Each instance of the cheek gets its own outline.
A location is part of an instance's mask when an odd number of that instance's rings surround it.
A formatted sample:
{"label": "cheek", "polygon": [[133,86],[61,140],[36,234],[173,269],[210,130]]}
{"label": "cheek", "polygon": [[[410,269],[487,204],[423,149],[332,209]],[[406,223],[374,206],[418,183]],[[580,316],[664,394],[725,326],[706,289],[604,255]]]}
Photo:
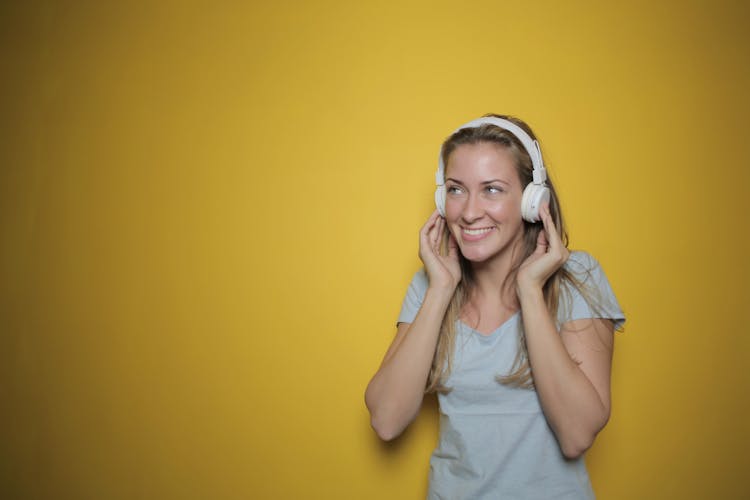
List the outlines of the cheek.
{"label": "cheek", "polygon": [[459,202],[455,200],[448,198],[445,204],[445,217],[448,222],[454,221],[460,216],[461,210],[461,206]]}
{"label": "cheek", "polygon": [[521,213],[520,201],[513,199],[505,199],[487,207],[487,213],[493,218],[500,220],[500,219],[507,220],[512,220],[516,218],[521,219],[520,211]]}

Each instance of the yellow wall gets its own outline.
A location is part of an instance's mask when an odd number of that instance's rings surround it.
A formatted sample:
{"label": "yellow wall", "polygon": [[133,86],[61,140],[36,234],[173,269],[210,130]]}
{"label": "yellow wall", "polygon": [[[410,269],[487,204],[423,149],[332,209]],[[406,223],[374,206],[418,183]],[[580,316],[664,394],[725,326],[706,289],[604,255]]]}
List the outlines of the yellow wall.
{"label": "yellow wall", "polygon": [[750,40],[747,2],[468,2],[256,2],[252,5],[172,2],[4,2],[0,8],[0,264],[0,486],[3,498],[105,499],[361,499],[422,498],[437,426],[433,399],[402,440],[381,445],[370,430],[362,393],[389,342],[404,289],[417,267],[417,231],[432,209],[433,177],[439,143],[454,126],[489,111],[516,114],[536,127],[566,208],[574,247],[588,249],[601,260],[628,315],[627,331],[616,339],[613,418],[588,456],[594,486],[601,499],[749,498],[750,331],[747,326],[749,141]]}

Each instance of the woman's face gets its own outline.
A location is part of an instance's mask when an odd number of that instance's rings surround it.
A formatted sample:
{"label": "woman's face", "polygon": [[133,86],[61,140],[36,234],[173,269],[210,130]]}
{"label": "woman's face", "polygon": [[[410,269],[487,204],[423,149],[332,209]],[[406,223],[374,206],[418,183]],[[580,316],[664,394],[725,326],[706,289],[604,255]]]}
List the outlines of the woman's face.
{"label": "woman's face", "polygon": [[521,213],[522,188],[512,153],[502,146],[487,142],[458,146],[449,156],[446,167],[446,221],[449,229],[454,236],[464,257],[471,262],[484,262],[511,249],[523,237],[523,224]]}

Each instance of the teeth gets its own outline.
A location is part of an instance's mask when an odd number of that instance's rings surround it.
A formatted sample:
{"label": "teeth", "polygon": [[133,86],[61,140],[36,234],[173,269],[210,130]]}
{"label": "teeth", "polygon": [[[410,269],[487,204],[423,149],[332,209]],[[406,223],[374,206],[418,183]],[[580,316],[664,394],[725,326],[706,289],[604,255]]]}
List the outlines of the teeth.
{"label": "teeth", "polygon": [[463,232],[471,236],[484,234],[492,230],[492,228],[488,228],[474,229],[463,228]]}

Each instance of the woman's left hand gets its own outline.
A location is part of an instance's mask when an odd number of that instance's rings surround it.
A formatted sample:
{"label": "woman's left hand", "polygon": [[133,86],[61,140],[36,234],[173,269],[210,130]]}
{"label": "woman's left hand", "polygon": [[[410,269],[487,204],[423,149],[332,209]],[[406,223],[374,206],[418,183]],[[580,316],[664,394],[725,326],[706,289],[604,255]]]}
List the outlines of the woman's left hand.
{"label": "woman's left hand", "polygon": [[549,277],[567,261],[570,252],[564,245],[551,217],[548,204],[540,206],[540,214],[544,228],[539,234],[535,251],[524,260],[519,269],[516,282],[517,292],[519,295],[524,291],[536,289],[541,289]]}

